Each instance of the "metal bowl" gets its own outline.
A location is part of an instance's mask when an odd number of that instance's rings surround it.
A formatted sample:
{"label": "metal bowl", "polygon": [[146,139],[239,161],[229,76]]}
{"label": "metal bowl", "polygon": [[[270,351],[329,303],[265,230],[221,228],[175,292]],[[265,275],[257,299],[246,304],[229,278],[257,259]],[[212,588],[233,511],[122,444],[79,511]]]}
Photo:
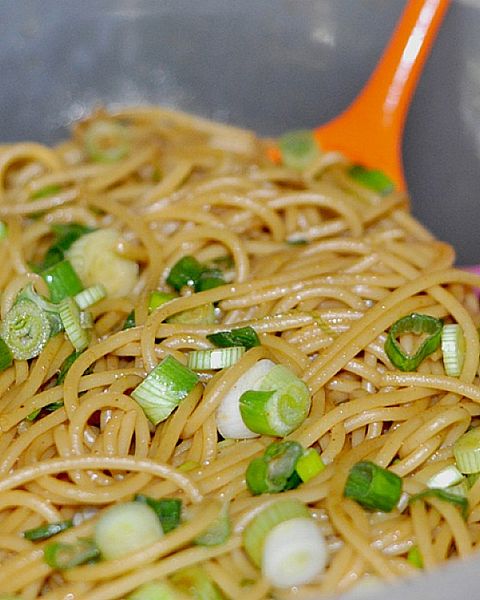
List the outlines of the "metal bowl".
{"label": "metal bowl", "polygon": [[[85,115],[97,104],[115,105],[159,103],[251,128],[262,134],[274,135],[289,129],[314,126],[335,116],[351,102],[369,75],[387,40],[405,2],[394,0],[101,0],[12,0],[1,4],[0,35],[0,142],[30,139],[52,143],[66,137],[69,124]],[[480,2],[472,0],[453,2],[417,90],[405,128],[404,160],[414,213],[440,238],[455,245],[459,265],[480,262],[477,226],[480,218]],[[389,599],[447,600],[455,595],[480,599],[474,583],[479,559],[450,564],[436,573],[387,588]],[[384,594],[368,591],[363,597],[380,598]]]}

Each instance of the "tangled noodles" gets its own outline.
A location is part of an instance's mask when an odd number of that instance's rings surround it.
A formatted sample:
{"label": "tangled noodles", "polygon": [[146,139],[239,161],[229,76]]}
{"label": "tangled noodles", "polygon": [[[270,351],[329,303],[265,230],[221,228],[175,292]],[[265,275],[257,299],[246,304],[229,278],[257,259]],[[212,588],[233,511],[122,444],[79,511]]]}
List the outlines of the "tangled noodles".
{"label": "tangled noodles", "polygon": [[[478,276],[455,269],[453,248],[437,240],[411,216],[406,195],[366,183],[347,159],[335,153],[314,153],[305,164],[273,164],[266,155],[266,143],[246,131],[156,107],[139,107],[111,113],[100,111],[74,127],[72,138],[53,149],[33,142],[0,146],[1,291],[2,348],[0,387],[0,592],[24,600],[102,600],[171,597],[278,599],[333,596],[357,585],[410,576],[475,551],[480,541],[480,465],[461,454],[465,432],[475,438],[480,408]],[[285,534],[314,551],[316,557],[278,556]],[[447,365],[448,340],[439,337],[451,325],[454,367]],[[128,527],[143,531],[136,539]]]}

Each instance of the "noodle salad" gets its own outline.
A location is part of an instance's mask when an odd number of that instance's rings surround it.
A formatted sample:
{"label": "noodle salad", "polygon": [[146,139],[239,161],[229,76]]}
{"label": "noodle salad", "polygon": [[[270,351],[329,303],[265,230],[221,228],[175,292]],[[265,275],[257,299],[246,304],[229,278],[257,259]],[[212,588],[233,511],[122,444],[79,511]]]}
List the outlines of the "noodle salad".
{"label": "noodle salad", "polygon": [[112,113],[100,110],[74,127],[71,138],[53,148],[32,142],[0,145],[0,505],[0,599],[103,600],[321,598],[347,593],[353,586],[376,585],[437,567],[446,560],[471,555],[480,543],[480,416],[478,275],[455,269],[453,248],[437,240],[410,215],[407,197],[396,191],[383,173],[356,166],[337,153],[319,151],[308,132],[288,133],[279,140],[281,162],[268,159],[269,143],[244,130],[158,107],[136,107]]}

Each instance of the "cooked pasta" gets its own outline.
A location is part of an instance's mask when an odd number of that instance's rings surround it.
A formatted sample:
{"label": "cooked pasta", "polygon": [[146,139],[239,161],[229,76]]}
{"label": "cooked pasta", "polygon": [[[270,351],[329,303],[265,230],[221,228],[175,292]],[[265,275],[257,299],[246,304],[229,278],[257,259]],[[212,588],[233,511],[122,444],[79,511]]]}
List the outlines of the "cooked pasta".
{"label": "cooked pasta", "polygon": [[[453,450],[467,430],[475,430],[480,413],[478,303],[474,287],[480,285],[480,277],[454,268],[453,248],[437,240],[410,215],[407,196],[394,191],[380,192],[355,179],[349,160],[335,153],[318,153],[301,169],[270,162],[266,143],[247,131],[157,107],[138,107],[110,113],[100,110],[74,127],[71,139],[51,148],[33,142],[0,146],[1,308],[3,345],[13,353],[0,375],[0,592],[25,600],[87,600],[142,599],[147,584],[162,585],[177,597],[279,599],[332,596],[366,582],[375,584],[433,569],[447,559],[471,555],[480,543],[480,485],[459,462]],[[307,536],[312,518],[324,557],[295,588],[271,578],[283,558],[268,558],[270,567],[258,566],[247,549],[245,531],[267,506],[290,499]],[[447,374],[440,342],[412,369],[394,367],[386,340],[405,359],[435,335],[429,330],[404,327],[392,343],[392,326],[413,313],[436,324],[457,324],[465,352],[457,352],[456,374]],[[132,544],[120,535],[129,518],[111,511],[115,505],[140,513],[161,499],[181,501],[181,518],[174,528],[149,534]],[[372,465],[403,490],[389,509],[370,507],[350,495],[346,481],[357,463]],[[285,485],[269,482],[259,492],[245,478],[250,465],[267,465],[274,440],[299,451],[303,459]],[[180,374],[164,386],[180,390],[172,405],[159,407],[150,396],[155,377],[170,377],[166,364]],[[27,350],[36,330],[21,306],[35,306],[34,297],[48,329],[36,351]],[[463,491],[440,485],[444,493],[416,495],[433,488],[430,479],[456,465]],[[286,409],[273,391],[273,371],[291,390]],[[278,399],[277,414],[258,415],[258,403]],[[224,334],[241,328],[253,337],[241,345]],[[61,560],[79,544],[83,551],[66,563]],[[66,284],[57,264],[67,261]],[[294,407],[304,399],[303,414]]]}

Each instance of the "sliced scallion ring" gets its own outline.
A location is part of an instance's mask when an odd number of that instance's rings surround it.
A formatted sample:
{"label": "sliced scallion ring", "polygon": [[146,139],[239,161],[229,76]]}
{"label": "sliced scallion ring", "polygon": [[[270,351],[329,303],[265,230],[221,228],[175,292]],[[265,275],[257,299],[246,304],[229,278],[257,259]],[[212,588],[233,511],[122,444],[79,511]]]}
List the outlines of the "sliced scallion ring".
{"label": "sliced scallion ring", "polygon": [[286,367],[282,365],[275,365],[260,382],[253,391],[247,391],[240,398],[240,413],[245,424],[250,430],[260,434],[284,437],[299,427],[308,415],[311,404],[310,393],[305,383]]}
{"label": "sliced scallion ring", "polygon": [[244,346],[247,350],[253,347],[261,345],[259,338],[255,330],[251,326],[234,329],[228,331],[223,331],[212,334],[206,336],[208,340],[218,347]]}
{"label": "sliced scallion ring", "polygon": [[59,305],[59,313],[67,336],[77,352],[81,352],[88,346],[89,338],[86,330],[82,326],[80,312],[80,310],[73,298],[69,297],[62,300]]}
{"label": "sliced scallion ring", "polygon": [[461,472],[465,474],[468,474],[480,472],[480,427],[476,427],[468,431],[456,440],[453,447],[453,452],[455,457],[456,465]]}
{"label": "sliced scallion ring", "polygon": [[75,567],[98,558],[100,554],[99,550],[93,540],[87,539],[79,539],[76,543],[70,543],[52,542],[46,545],[44,549],[44,559],[47,564],[54,569],[63,570]]}
{"label": "sliced scallion ring", "polygon": [[310,517],[297,517],[282,522],[274,526],[265,538],[261,568],[263,576],[276,587],[289,588],[310,583],[325,569],[328,556],[326,541],[317,523]]}
{"label": "sliced scallion ring", "polygon": [[[443,323],[441,319],[437,319],[431,316],[416,313],[412,313],[396,321],[391,327],[388,333],[384,348],[387,355],[393,365],[401,371],[414,371],[426,357],[432,354],[440,346]],[[403,351],[397,339],[401,335],[406,333],[423,334],[427,335],[426,339],[422,342],[415,353],[411,355]]]}
{"label": "sliced scallion ring", "polygon": [[85,309],[95,304],[107,296],[105,287],[100,283],[89,287],[83,290],[74,296],[74,298],[80,309],[84,310]]}
{"label": "sliced scallion ring", "polygon": [[306,482],[313,478],[323,471],[326,467],[319,454],[314,448],[308,448],[298,459],[295,468],[297,473],[303,482]]}
{"label": "sliced scallion ring", "polygon": [[448,324],[443,327],[441,338],[441,347],[443,356],[443,360],[445,372],[448,376],[457,377],[461,374],[465,357],[466,343],[462,328],[459,324]]}
{"label": "sliced scallion ring", "polygon": [[124,126],[115,121],[103,119],[94,121],[86,128],[84,139],[85,149],[89,157],[94,161],[108,163],[116,162],[124,157],[128,154],[130,146],[127,130]]}
{"label": "sliced scallion ring", "polygon": [[351,498],[366,508],[377,511],[390,512],[395,508],[399,501],[402,491],[402,479],[396,474],[369,461],[362,461],[355,464],[350,471],[344,489],[344,496]]}
{"label": "sliced scallion ring", "polygon": [[21,299],[9,310],[1,324],[0,335],[8,347],[14,358],[18,360],[26,360],[38,356],[41,352],[47,343],[51,333],[51,326],[47,313],[40,308],[37,304],[27,299]]}
{"label": "sliced scallion ring", "polygon": [[280,499],[268,505],[257,514],[246,526],[243,532],[243,543],[245,551],[252,561],[257,567],[261,566],[265,540],[269,532],[278,524],[295,518],[310,518],[310,513],[307,507],[298,499]]}
{"label": "sliced scallion ring", "polygon": [[144,381],[137,386],[131,395],[141,407],[150,421],[155,425],[166,419],[179,404],[192,390],[199,380],[198,375],[169,355],[154,368],[147,376]]}
{"label": "sliced scallion ring", "polygon": [[278,141],[278,145],[281,152],[283,163],[288,167],[300,171],[306,168],[315,160],[320,156],[320,152],[312,131],[310,130],[298,130],[285,133]]}
{"label": "sliced scallion ring", "polygon": [[245,352],[245,347],[236,346],[235,347],[215,349],[211,350],[201,350],[191,351],[188,355],[188,367],[194,370],[217,370],[230,367],[237,362],[242,357]]}
{"label": "sliced scallion ring", "polygon": [[449,465],[438,472],[431,476],[426,483],[429,488],[441,488],[443,489],[460,483],[464,479],[462,474],[455,465]]}
{"label": "sliced scallion ring", "polygon": [[83,290],[83,286],[77,274],[71,264],[67,259],[59,262],[42,272],[41,275],[46,282],[50,291],[50,300],[54,303],[58,303],[66,297],[74,296]]}

